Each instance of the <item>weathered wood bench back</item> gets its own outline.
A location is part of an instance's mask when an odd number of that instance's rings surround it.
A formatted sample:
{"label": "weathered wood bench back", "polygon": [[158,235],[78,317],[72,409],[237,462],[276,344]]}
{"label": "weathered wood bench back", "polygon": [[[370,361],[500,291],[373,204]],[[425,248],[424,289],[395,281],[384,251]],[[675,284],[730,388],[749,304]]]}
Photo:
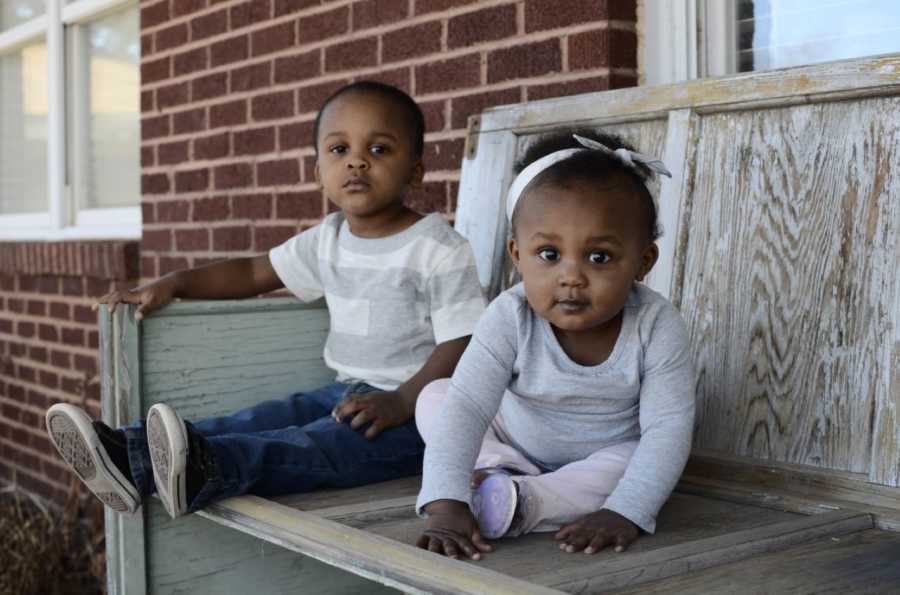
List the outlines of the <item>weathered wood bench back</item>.
{"label": "weathered wood bench back", "polygon": [[[512,163],[536,133],[574,125],[595,127],[622,134],[642,151],[662,156],[674,175],[658,186],[665,237],[650,284],[678,304],[690,327],[698,369],[696,451],[680,489],[805,514],[869,504],[880,527],[900,527],[900,304],[900,57],[892,56],[654,88],[629,89],[489,110],[472,119],[460,185],[457,227],[473,244],[483,285],[492,296],[508,284],[503,197],[512,178]],[[329,506],[313,498],[286,506],[250,498],[220,505],[207,514],[170,521],[154,499],[134,518],[107,516],[110,590],[116,593],[172,592],[271,593],[304,591],[314,593],[371,592],[381,587],[272,544],[279,544],[370,578],[414,592],[549,592],[491,571],[433,558],[408,546],[418,525],[410,514],[415,482],[357,493],[316,515],[304,512]],[[104,417],[114,425],[134,421],[156,402],[169,401],[189,419],[233,410],[256,401],[323,384],[333,377],[320,360],[328,317],[321,307],[303,307],[285,298],[230,303],[177,303],[135,324],[131,308],[101,314]],[[661,577],[819,535],[871,527],[871,518],[848,512],[754,532],[744,522],[764,523],[736,507],[704,525],[682,495],[664,525],[697,537],[704,531],[750,531],[696,541],[681,549],[661,547],[672,533],[653,537],[642,557],[557,572],[540,565],[563,563],[525,538],[494,559],[501,571],[558,588],[593,591],[616,584],[598,576]],[[346,522],[346,535],[331,520]]]}

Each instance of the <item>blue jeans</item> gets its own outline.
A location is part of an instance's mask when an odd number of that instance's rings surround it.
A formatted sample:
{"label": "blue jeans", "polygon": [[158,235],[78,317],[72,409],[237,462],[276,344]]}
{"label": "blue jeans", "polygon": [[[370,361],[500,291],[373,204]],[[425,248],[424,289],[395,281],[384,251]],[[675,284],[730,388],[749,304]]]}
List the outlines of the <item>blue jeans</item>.
{"label": "blue jeans", "polygon": [[[310,392],[293,394],[285,399],[266,401],[227,416],[203,419],[189,424],[207,439],[214,449],[218,465],[219,476],[208,481],[188,506],[193,512],[217,500],[248,493],[270,497],[327,487],[346,488],[414,475],[421,473],[424,444],[416,428],[414,417],[402,425],[384,430],[372,441],[363,436],[365,428],[354,430],[346,423],[339,423],[331,417],[332,409],[348,394],[379,390],[366,384],[335,383]],[[138,492],[145,495],[156,492],[147,442],[145,421],[141,421],[125,428],[131,472]]]}

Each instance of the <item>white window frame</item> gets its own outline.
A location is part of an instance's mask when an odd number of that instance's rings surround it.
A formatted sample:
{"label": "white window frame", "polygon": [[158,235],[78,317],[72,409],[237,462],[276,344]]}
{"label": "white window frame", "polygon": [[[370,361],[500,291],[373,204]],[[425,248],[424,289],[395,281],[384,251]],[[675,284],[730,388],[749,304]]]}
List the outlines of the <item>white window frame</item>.
{"label": "white window frame", "polygon": [[[48,211],[0,216],[0,240],[135,239],[141,236],[141,206],[119,208],[78,210],[77,205],[78,196],[74,190],[84,172],[80,163],[71,173],[73,179],[67,180],[65,27],[88,23],[107,14],[139,5],[137,0],[79,0],[66,5],[63,0],[47,0],[45,14],[0,33],[0,55],[10,53],[36,40],[44,39],[47,47],[48,73],[48,136],[47,167]],[[83,100],[87,81],[76,72],[72,78],[74,88],[69,90],[69,100],[76,102]],[[76,117],[71,123],[70,132],[75,138],[86,137],[86,122]],[[76,107],[75,113],[83,113]]]}

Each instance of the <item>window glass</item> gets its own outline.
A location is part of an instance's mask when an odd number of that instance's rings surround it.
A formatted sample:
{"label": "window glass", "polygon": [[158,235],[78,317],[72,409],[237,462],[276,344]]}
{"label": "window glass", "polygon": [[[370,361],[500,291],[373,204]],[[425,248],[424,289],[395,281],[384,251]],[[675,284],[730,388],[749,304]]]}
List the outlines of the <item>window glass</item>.
{"label": "window glass", "polygon": [[0,0],[0,31],[7,30],[44,14],[46,0]]}
{"label": "window glass", "polygon": [[45,42],[25,46],[16,52],[0,55],[0,214],[15,214],[48,211],[47,190],[47,115],[48,111],[47,54]]}
{"label": "window glass", "polygon": [[900,0],[736,0],[738,71],[765,70],[872,55],[900,52]]}
{"label": "window glass", "polygon": [[70,51],[69,67],[70,116],[68,140],[69,169],[78,168],[76,193],[80,209],[138,206],[140,199],[140,148],[139,14],[137,10],[128,10],[82,25],[73,26],[67,32]]}

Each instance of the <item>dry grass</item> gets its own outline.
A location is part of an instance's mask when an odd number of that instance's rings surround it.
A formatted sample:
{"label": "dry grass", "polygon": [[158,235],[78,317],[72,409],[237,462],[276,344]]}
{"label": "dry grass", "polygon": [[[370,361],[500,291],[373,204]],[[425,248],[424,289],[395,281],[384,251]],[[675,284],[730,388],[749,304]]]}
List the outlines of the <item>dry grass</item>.
{"label": "dry grass", "polygon": [[105,562],[102,506],[85,490],[80,482],[73,477],[66,503],[61,510],[49,508],[36,498],[13,486],[0,489],[0,533],[3,537],[3,543],[0,547],[0,592],[21,595],[38,594],[45,595],[98,594],[103,592],[105,583]]}

